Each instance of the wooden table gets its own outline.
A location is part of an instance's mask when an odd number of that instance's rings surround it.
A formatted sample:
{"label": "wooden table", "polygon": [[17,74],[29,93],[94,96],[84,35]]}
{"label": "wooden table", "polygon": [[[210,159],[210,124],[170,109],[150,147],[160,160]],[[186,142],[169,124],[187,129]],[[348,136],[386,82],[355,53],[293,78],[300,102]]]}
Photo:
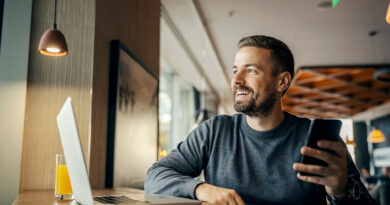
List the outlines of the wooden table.
{"label": "wooden table", "polygon": [[[42,191],[25,191],[19,194],[16,199],[13,203],[12,205],[38,205],[36,204],[43,205],[68,205],[72,204],[72,201],[58,202],[55,199],[54,194],[54,190],[46,190]],[[130,188],[117,188],[113,189],[107,189],[93,190],[93,194],[94,196],[103,195],[111,195],[132,194],[144,194],[143,190],[134,189]]]}

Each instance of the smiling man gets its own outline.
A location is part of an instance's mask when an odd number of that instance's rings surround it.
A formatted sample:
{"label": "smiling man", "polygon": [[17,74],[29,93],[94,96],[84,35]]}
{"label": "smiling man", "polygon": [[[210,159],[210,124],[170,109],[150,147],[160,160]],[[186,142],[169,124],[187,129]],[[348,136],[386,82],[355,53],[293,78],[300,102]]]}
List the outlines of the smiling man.
{"label": "smiling man", "polygon": [[[326,204],[326,198],[333,204],[376,204],[360,180],[359,174],[347,152],[344,142],[319,141],[318,147],[333,150],[334,154],[310,148],[305,146],[310,120],[305,118],[300,118],[282,111],[281,104],[283,94],[287,91],[294,73],[294,62],[292,53],[284,43],[274,38],[265,36],[251,36],[241,39],[238,44],[239,48],[235,58],[231,86],[234,97],[234,107],[236,111],[241,113],[231,116],[217,116],[201,124],[198,128],[191,132],[185,141],[181,142],[171,154],[157,162],[150,168],[145,184],[146,193],[157,193],[191,198],[200,200],[211,204]],[[320,159],[328,163],[327,167],[299,164],[302,154]],[[300,176],[296,171],[303,171],[321,176]],[[194,180],[204,170],[205,182]]]}

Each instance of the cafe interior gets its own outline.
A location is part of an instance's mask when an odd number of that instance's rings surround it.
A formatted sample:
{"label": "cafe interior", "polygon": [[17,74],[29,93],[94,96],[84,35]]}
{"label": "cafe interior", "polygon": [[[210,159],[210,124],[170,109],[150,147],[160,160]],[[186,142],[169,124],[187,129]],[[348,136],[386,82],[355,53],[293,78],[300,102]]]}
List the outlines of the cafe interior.
{"label": "cafe interior", "polygon": [[[215,115],[234,115],[233,98],[230,87],[232,68],[238,40],[246,36],[258,34],[275,37],[286,43],[291,49],[295,59],[295,76],[288,91],[283,98],[282,109],[299,117],[340,119],[343,123],[340,136],[345,142],[367,188],[372,191],[384,184],[390,185],[390,173],[383,170],[390,166],[390,2],[386,0],[215,0],[41,0],[0,0],[0,183],[0,204],[12,204],[20,193],[37,190],[53,190],[55,181],[55,155],[63,152],[56,121],[56,117],[67,97],[71,97],[85,161],[92,189],[127,187],[142,189],[148,168],[156,161],[168,155],[199,124]],[[386,197],[380,198],[379,204],[390,204],[390,193],[387,187]]]}

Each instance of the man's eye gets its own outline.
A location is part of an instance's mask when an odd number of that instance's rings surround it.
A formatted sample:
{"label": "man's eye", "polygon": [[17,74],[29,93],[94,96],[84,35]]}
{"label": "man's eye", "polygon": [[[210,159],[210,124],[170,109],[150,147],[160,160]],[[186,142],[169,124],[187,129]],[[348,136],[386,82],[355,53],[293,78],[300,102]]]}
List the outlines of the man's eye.
{"label": "man's eye", "polygon": [[237,70],[233,70],[233,74],[236,74],[237,72]]}
{"label": "man's eye", "polygon": [[249,68],[248,71],[248,73],[255,73],[257,71],[254,69]]}

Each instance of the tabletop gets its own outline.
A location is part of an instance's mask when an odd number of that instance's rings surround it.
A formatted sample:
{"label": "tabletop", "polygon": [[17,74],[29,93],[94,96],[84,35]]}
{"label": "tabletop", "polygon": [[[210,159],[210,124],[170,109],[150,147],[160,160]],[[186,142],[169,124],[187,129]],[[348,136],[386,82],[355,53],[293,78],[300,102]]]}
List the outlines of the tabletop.
{"label": "tabletop", "polygon": [[[12,205],[34,205],[38,204],[43,205],[68,205],[72,204],[72,201],[57,202],[54,196],[54,190],[43,190],[41,191],[26,191],[19,193]],[[130,188],[116,188],[112,189],[100,189],[94,190],[92,191],[94,196],[103,195],[111,195],[134,194],[144,194],[144,191],[142,190]]]}

